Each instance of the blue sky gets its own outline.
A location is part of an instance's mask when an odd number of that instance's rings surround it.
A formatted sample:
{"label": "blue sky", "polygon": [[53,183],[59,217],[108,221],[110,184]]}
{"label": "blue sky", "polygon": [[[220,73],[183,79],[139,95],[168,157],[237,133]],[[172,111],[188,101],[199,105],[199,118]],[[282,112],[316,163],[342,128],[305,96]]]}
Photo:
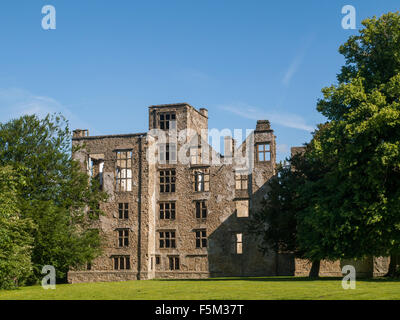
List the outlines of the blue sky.
{"label": "blue sky", "polygon": [[[328,1],[324,0],[285,1],[185,0],[136,1],[132,0],[98,1],[56,0],[1,0],[0,8],[0,122],[25,113],[63,112],[69,119],[73,128],[88,128],[91,134],[105,134],[143,132],[148,130],[147,109],[149,105],[179,102],[187,102],[197,108],[204,107],[209,110],[209,128],[254,129],[257,119],[269,119],[277,137],[279,161],[289,155],[290,147],[309,141],[316,124],[326,121],[315,109],[317,99],[321,97],[320,89],[333,83],[344,61],[337,48],[358,30],[345,30],[341,27],[342,7],[348,4],[356,7],[357,29],[364,18],[400,9],[399,0]],[[56,8],[57,29],[44,31],[41,26],[42,7],[49,4]]]}

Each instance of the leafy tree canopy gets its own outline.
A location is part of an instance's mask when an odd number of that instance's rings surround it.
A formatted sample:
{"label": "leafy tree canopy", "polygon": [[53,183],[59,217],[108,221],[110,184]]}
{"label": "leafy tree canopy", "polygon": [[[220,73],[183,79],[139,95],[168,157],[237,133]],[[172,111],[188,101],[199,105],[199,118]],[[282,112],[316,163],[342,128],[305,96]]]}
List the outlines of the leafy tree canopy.
{"label": "leafy tree canopy", "polygon": [[4,167],[0,167],[0,288],[7,289],[14,288],[19,284],[23,284],[32,273],[31,253],[33,242],[32,232],[36,228],[31,219],[22,219],[18,205],[19,201],[18,191],[18,187],[25,183],[20,171],[8,166]]}
{"label": "leafy tree canopy", "polygon": [[90,181],[86,173],[82,171],[78,162],[72,159],[71,134],[66,120],[60,115],[48,115],[43,120],[34,115],[27,115],[0,125],[0,166],[10,165],[24,168],[25,183],[18,186],[20,196],[18,205],[22,218],[33,220],[37,227],[32,234],[34,238],[34,246],[32,252],[32,260],[36,278],[43,277],[40,273],[43,265],[52,265],[56,267],[57,276],[64,279],[69,267],[78,267],[91,260],[99,254],[100,240],[98,232],[90,231],[86,212],[88,206],[96,207],[99,202],[106,200],[107,195],[99,190],[99,183],[94,180]]}
{"label": "leafy tree canopy", "polygon": [[311,156],[329,164],[330,170],[322,179],[308,186],[316,195],[312,204],[302,213],[307,223],[304,227],[320,230],[326,235],[318,246],[311,238],[302,238],[302,247],[307,249],[311,255],[332,259],[343,258],[360,258],[367,255],[385,255],[399,251],[400,231],[400,103],[400,13],[389,13],[379,18],[366,19],[362,22],[364,26],[359,35],[351,37],[339,50],[345,57],[346,63],[338,77],[338,84],[323,89],[324,98],[318,102],[317,109],[330,120],[323,130],[319,129],[313,139]]}

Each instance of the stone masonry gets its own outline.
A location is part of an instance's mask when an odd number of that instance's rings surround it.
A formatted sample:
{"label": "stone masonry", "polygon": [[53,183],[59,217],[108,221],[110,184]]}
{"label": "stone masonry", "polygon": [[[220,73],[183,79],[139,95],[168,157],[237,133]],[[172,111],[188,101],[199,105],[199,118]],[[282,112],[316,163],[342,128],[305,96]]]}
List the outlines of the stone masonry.
{"label": "stone masonry", "polygon": [[[73,144],[83,147],[73,155],[89,174],[100,179],[102,187],[110,196],[107,203],[101,203],[100,208],[105,214],[92,221],[92,227],[99,230],[104,240],[103,253],[83,270],[69,271],[68,282],[110,281],[159,278],[203,278],[218,276],[252,276],[293,274],[294,262],[289,256],[272,253],[264,255],[258,250],[258,241],[247,234],[245,224],[251,211],[258,208],[265,193],[266,182],[275,174],[276,158],[275,137],[268,120],[258,121],[255,129],[238,148],[231,137],[224,137],[224,156],[217,152],[208,144],[208,110],[202,109],[198,110],[186,103],[149,106],[149,131],[145,133],[101,136],[90,136],[87,130],[74,130]],[[164,132],[169,135],[164,142],[154,131]],[[188,156],[186,163],[179,160],[179,154]],[[234,159],[238,155],[242,162]]]}
{"label": "stone masonry", "polygon": [[[253,276],[302,275],[310,269],[306,262],[294,259],[292,255],[270,252],[265,255],[258,250],[258,241],[246,232],[246,223],[251,212],[258,209],[266,192],[266,183],[276,172],[276,138],[268,120],[258,120],[256,127],[244,140],[240,146],[236,147],[236,141],[229,136],[223,137],[224,149],[223,155],[212,148],[208,143],[208,111],[203,108],[198,110],[186,103],[149,106],[149,132],[101,136],[90,136],[87,130],[75,130],[72,142],[74,146],[82,146],[73,156],[89,175],[100,180],[101,188],[109,194],[108,202],[98,204],[104,215],[92,218],[90,227],[99,231],[103,240],[103,253],[83,270],[71,270],[68,274],[69,283],[100,281],[116,281],[159,278],[190,279],[226,276]],[[337,264],[332,267],[328,264],[327,270],[333,269],[335,276],[340,270]]]}

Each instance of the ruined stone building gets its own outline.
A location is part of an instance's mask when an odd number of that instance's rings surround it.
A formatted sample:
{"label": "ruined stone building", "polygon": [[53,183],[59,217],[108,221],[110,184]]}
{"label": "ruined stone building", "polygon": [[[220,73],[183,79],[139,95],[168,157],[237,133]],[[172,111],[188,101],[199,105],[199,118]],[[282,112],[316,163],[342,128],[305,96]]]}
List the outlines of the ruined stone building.
{"label": "ruined stone building", "polygon": [[[91,228],[99,230],[104,242],[102,254],[83,270],[73,270],[68,273],[68,282],[111,281],[159,278],[202,278],[224,276],[246,276],[307,275],[311,266],[310,262],[287,255],[271,252],[265,255],[259,251],[257,240],[246,232],[246,223],[251,213],[258,209],[267,192],[266,184],[276,171],[276,145],[274,133],[267,120],[260,120],[240,145],[230,136],[223,137],[223,155],[209,145],[209,137],[220,141],[221,135],[214,136],[208,130],[208,110],[202,109],[198,110],[186,103],[149,106],[149,132],[101,136],[90,136],[87,130],[74,130],[73,145],[82,147],[74,155],[88,175],[99,179],[101,188],[109,194],[108,202],[99,204],[100,210],[105,213],[91,220]],[[387,269],[388,259],[375,257],[359,262],[338,261],[334,262],[321,261],[320,276],[340,276],[343,264],[356,264],[357,275],[382,275]],[[294,147],[291,154],[301,152],[302,148]]]}
{"label": "ruined stone building", "polygon": [[[73,143],[84,147],[73,155],[90,175],[99,177],[102,187],[110,196],[108,201],[99,205],[104,214],[92,222],[92,227],[98,229],[104,239],[103,255],[96,259],[84,270],[69,271],[69,282],[126,280],[160,278],[206,278],[212,276],[252,276],[286,274],[293,274],[293,263],[284,257],[274,254],[264,255],[258,250],[257,243],[245,230],[250,210],[257,209],[265,192],[265,183],[275,174],[276,152],[275,137],[268,121],[259,119],[252,133],[248,135],[240,146],[230,137],[224,137],[224,155],[220,154],[208,144],[208,111],[203,109],[198,110],[186,103],[149,106],[149,132],[102,136],[90,136],[86,130],[74,130]],[[167,138],[158,137],[159,132],[168,134]]]}

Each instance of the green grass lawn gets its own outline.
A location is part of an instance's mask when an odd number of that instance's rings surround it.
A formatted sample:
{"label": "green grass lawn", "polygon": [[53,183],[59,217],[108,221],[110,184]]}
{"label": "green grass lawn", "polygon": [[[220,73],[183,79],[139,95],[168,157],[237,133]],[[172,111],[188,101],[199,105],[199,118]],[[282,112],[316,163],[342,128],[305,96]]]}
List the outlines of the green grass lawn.
{"label": "green grass lawn", "polygon": [[150,280],[119,282],[71,284],[63,284],[57,285],[55,290],[45,290],[40,286],[25,287],[11,291],[0,290],[0,300],[8,299],[15,300],[23,299],[36,300],[61,300],[65,299],[80,300],[102,299],[107,300],[141,299],[150,300],[167,300],[182,299],[199,300],[203,299],[208,300],[218,299],[227,300],[252,299],[256,300],[279,299],[383,299],[400,299],[400,280],[380,279],[357,280],[355,290],[344,290],[341,285],[341,279],[329,278],[321,278],[317,280],[311,280],[307,278],[281,277],[261,277],[259,278],[218,278],[202,280]]}

